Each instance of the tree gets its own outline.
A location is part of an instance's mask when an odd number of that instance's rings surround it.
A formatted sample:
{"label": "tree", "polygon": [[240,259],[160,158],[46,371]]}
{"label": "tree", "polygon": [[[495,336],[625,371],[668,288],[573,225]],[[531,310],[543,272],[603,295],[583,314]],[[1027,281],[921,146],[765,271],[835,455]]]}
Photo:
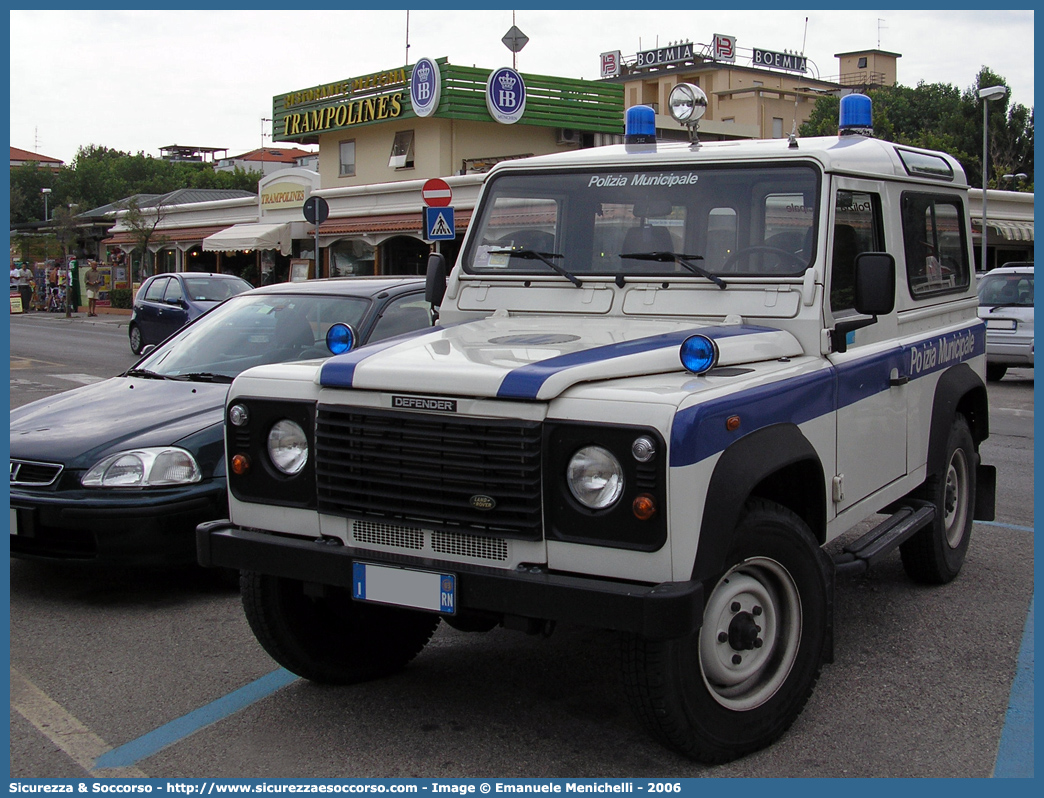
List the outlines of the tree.
{"label": "tree", "polygon": [[[978,99],[978,88],[994,85],[1006,85],[1005,79],[983,66],[977,75],[975,85],[962,91],[951,85],[920,83],[913,88],[898,85],[869,90],[868,95],[873,103],[873,124],[875,137],[896,143],[944,151],[954,156],[963,166],[970,186],[982,186],[982,101]],[[1029,177],[1018,185],[1019,190],[1033,191],[1033,110],[1006,100],[992,103],[989,113],[990,186],[999,187],[1000,175],[1024,173]],[[799,129],[803,136],[836,135],[839,106],[838,97],[828,96],[817,101],[808,121]]]}
{"label": "tree", "polygon": [[183,188],[238,189],[256,193],[258,177],[256,173],[237,169],[233,172],[217,172],[208,163],[176,163],[139,153],[135,155],[103,146],[89,145],[79,149],[72,163],[61,167],[55,172],[30,163],[10,171],[11,194],[10,219],[12,225],[44,221],[44,203],[40,188],[52,188],[51,207],[67,206],[71,202],[84,211],[107,205],[137,194],[164,194]]}
{"label": "tree", "polygon": [[125,211],[120,220],[132,235],[134,242],[134,249],[141,252],[140,273],[131,277],[136,281],[144,279],[151,275],[151,257],[150,244],[161,244],[167,242],[167,237],[161,234],[157,234],[156,230],[165,217],[163,204],[148,208],[141,208],[137,197],[130,197],[124,205]]}

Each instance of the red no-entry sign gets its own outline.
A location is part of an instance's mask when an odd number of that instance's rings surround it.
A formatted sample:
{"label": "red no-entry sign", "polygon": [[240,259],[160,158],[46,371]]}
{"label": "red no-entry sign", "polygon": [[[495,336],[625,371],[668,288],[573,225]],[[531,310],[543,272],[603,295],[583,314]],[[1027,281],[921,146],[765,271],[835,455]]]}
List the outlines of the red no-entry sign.
{"label": "red no-entry sign", "polygon": [[426,180],[422,188],[422,197],[425,204],[430,207],[445,207],[450,205],[452,198],[452,192],[448,183],[444,180],[437,178]]}

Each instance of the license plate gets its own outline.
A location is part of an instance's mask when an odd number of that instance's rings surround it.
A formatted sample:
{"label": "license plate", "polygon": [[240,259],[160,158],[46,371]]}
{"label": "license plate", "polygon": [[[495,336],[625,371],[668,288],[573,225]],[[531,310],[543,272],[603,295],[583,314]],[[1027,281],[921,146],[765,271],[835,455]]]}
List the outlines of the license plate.
{"label": "license plate", "polygon": [[987,329],[996,330],[1015,330],[1017,325],[1015,320],[1007,319],[989,319],[987,322]]}
{"label": "license plate", "polygon": [[384,604],[454,615],[456,606],[455,575],[384,566],[354,561],[352,595],[357,600]]}

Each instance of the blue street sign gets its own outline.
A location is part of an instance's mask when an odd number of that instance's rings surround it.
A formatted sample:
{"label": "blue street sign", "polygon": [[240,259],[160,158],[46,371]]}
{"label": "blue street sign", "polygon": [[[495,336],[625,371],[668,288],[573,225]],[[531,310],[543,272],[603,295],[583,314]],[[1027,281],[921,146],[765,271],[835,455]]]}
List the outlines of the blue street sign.
{"label": "blue street sign", "polygon": [[454,208],[450,206],[444,207],[424,207],[425,239],[429,241],[450,240],[455,238]]}

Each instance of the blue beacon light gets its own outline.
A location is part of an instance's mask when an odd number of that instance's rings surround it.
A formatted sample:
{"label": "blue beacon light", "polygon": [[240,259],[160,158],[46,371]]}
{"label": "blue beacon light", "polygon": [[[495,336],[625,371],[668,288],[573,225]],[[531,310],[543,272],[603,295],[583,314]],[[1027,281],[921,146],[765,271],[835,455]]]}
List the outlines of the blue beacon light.
{"label": "blue beacon light", "polygon": [[625,144],[656,144],[655,127],[655,110],[649,106],[639,105],[627,109],[625,119]]}
{"label": "blue beacon light", "polygon": [[873,136],[872,122],[872,102],[868,96],[862,94],[854,93],[842,97],[840,101],[839,122],[839,136],[854,135]]}
{"label": "blue beacon light", "polygon": [[701,334],[695,334],[684,340],[680,347],[679,356],[682,364],[685,369],[697,375],[707,372],[717,364],[719,354],[717,346],[711,338]]}
{"label": "blue beacon light", "polygon": [[356,335],[349,325],[342,323],[338,323],[331,326],[326,335],[326,341],[327,347],[331,353],[335,355],[342,354],[349,351],[354,347],[356,339]]}

